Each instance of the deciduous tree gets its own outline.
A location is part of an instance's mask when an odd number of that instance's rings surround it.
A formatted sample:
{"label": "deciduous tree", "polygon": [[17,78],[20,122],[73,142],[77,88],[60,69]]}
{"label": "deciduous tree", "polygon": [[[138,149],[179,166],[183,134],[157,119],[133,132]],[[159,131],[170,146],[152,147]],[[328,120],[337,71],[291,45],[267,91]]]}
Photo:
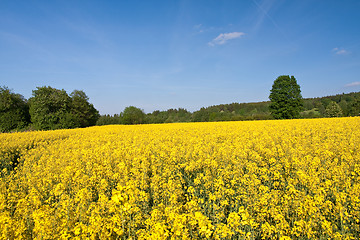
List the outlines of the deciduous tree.
{"label": "deciduous tree", "polygon": [[33,97],[29,99],[31,121],[36,129],[47,130],[53,129],[68,128],[73,128],[79,126],[74,115],[71,111],[71,107],[72,101],[68,94],[63,90],[56,89],[49,86],[47,87],[37,87],[37,90],[33,90]]}
{"label": "deciduous tree", "polygon": [[14,93],[11,90],[4,86],[5,87],[0,87],[0,132],[7,132],[15,129],[19,129],[23,128],[29,124],[30,119],[29,112],[29,108],[27,103],[25,99],[22,95]]}
{"label": "deciduous tree", "polygon": [[341,108],[336,102],[332,101],[328,104],[328,105],[325,111],[325,116],[328,117],[339,117],[343,116],[343,113]]}
{"label": "deciduous tree", "polygon": [[132,106],[128,106],[130,107],[126,107],[121,115],[122,115],[122,120],[124,124],[141,124],[145,122],[145,118],[146,116],[142,109]]}
{"label": "deciduous tree", "polygon": [[79,90],[75,90],[70,94],[72,101],[71,107],[71,111],[75,117],[77,122],[78,123],[80,127],[86,127],[95,125],[100,116],[98,110],[92,105],[94,104],[89,103],[89,99],[85,92]]}
{"label": "deciduous tree", "polygon": [[289,77],[288,75],[282,75],[277,78],[274,82],[271,90],[269,98],[271,102],[269,108],[272,115],[275,119],[289,119],[298,118],[303,107],[303,104],[300,87],[297,82],[294,76]]}

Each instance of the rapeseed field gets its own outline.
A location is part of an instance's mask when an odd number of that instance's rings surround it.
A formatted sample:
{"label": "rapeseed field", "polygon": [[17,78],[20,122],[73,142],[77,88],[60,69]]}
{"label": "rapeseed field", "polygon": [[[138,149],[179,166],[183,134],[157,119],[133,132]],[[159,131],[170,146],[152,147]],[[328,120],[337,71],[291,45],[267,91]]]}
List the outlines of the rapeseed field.
{"label": "rapeseed field", "polygon": [[0,134],[0,239],[360,239],[360,118],[346,118],[236,122],[165,124],[159,125],[105,126],[80,129]]}

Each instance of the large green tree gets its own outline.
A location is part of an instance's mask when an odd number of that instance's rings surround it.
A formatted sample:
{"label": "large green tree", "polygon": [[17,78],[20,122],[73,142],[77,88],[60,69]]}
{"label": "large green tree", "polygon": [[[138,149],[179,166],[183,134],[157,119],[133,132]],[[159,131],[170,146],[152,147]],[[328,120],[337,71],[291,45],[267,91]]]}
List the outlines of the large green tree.
{"label": "large green tree", "polygon": [[145,114],[142,110],[138,108],[133,106],[130,106],[125,108],[121,115],[122,119],[122,122],[125,124],[140,124],[145,123],[145,119],[146,115]]}
{"label": "large green tree", "polygon": [[289,119],[298,118],[303,107],[303,103],[302,98],[300,87],[297,82],[294,76],[282,75],[277,78],[274,82],[271,90],[269,98],[271,102],[269,108],[272,116],[276,119]]}
{"label": "large green tree", "polygon": [[79,127],[86,127],[95,125],[100,116],[98,110],[92,105],[94,104],[89,103],[89,99],[85,92],[78,90],[74,90],[70,95],[72,102],[71,107],[71,111],[75,117]]}
{"label": "large green tree", "polygon": [[47,130],[53,129],[70,128],[78,127],[77,119],[71,111],[72,100],[65,90],[61,90],[53,88],[49,86],[47,87],[37,87],[37,90],[33,90],[33,96],[29,100],[31,121],[36,129]]}
{"label": "large green tree", "polygon": [[0,132],[7,132],[15,129],[19,129],[23,128],[28,125],[30,120],[29,111],[28,105],[25,99],[22,95],[14,93],[11,90],[4,86],[5,87],[0,87]]}

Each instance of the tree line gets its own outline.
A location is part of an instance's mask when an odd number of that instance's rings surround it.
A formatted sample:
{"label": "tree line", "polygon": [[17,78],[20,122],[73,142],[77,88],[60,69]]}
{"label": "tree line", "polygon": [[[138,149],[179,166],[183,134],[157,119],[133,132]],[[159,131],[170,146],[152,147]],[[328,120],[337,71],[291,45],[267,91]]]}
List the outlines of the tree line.
{"label": "tree line", "polygon": [[4,132],[24,130],[49,130],[70,128],[87,127],[97,125],[122,124],[142,124],[188,122],[235,121],[304,118],[339,117],[346,116],[360,116],[360,92],[356,92],[316,98],[302,98],[300,88],[294,76],[283,75],[278,77],[274,82],[269,97],[270,101],[251,103],[239,103],[223,104],[206,107],[194,112],[190,112],[184,108],[170,109],[163,111],[156,110],[151,113],[145,114],[143,110],[134,106],[126,107],[122,113],[111,115],[100,115],[97,109],[89,102],[89,98],[83,91],[75,90],[69,95],[65,90],[61,90],[50,87],[39,87],[32,92],[32,97],[27,100],[22,95],[12,92],[8,87],[0,87],[0,132]]}
{"label": "tree line", "polygon": [[48,130],[86,127],[95,125],[100,116],[99,112],[95,108],[89,101],[88,97],[82,90],[74,90],[69,96],[65,90],[61,90],[47,86],[39,87],[32,92],[32,97],[27,100],[21,95],[13,92],[7,87],[0,87],[0,132],[7,132],[17,130]]}
{"label": "tree line", "polygon": [[[132,107],[137,109],[137,113],[133,115],[133,119],[141,119],[141,123],[164,123],[187,122],[202,122],[225,121],[259,120],[282,119],[305,118],[339,117],[354,116],[360,116],[360,92],[345,93],[337,95],[315,98],[302,98],[300,87],[294,76],[282,75],[275,80],[269,95],[269,101],[250,103],[239,103],[223,104],[206,107],[194,112],[190,112],[182,108],[160,111],[156,110],[151,113],[145,114],[140,108]],[[119,124],[131,124],[136,122],[127,121],[124,117],[130,112],[126,110],[122,113],[113,115],[102,115],[97,122],[98,125]]]}
{"label": "tree line", "polygon": [[[200,110],[194,112],[190,112],[183,108],[175,109],[171,109],[164,111],[160,111],[156,110],[151,113],[145,114],[141,109],[137,108],[139,113],[143,112],[137,116],[141,119],[141,123],[165,123],[188,122],[203,122],[226,121],[266,120],[277,119],[286,119],[283,117],[277,118],[273,115],[271,113],[269,108],[271,103],[269,100],[265,102],[247,103],[239,103],[223,104],[201,108]],[[335,117],[360,116],[360,92],[353,92],[355,93],[342,94],[316,98],[309,98],[303,99],[303,106],[297,117],[290,117],[293,118],[312,118]],[[102,115],[98,120],[97,125],[121,124],[133,124],[130,122],[123,119],[124,113],[112,115]],[[132,118],[137,119],[136,114]]]}

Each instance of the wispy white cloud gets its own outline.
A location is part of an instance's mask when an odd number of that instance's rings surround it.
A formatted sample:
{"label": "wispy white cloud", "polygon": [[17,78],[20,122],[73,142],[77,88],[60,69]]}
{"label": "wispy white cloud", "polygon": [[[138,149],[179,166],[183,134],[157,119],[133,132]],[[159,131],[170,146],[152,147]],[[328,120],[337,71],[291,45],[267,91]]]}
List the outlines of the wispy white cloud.
{"label": "wispy white cloud", "polygon": [[203,25],[201,24],[196,24],[198,25],[194,25],[193,28],[195,30],[199,33],[203,33],[204,31]]}
{"label": "wispy white cloud", "polygon": [[360,81],[356,81],[358,82],[353,82],[345,85],[345,87],[353,87],[360,86]]}
{"label": "wispy white cloud", "polygon": [[252,29],[256,32],[262,25],[265,20],[266,19],[270,20],[273,25],[277,28],[280,29],[278,25],[274,20],[269,14],[269,13],[275,2],[275,0],[264,0],[259,3],[255,0],[252,0],[259,10],[258,16],[255,22],[254,29]]}
{"label": "wispy white cloud", "polygon": [[337,55],[348,55],[350,52],[342,48],[333,48],[332,51]]}
{"label": "wispy white cloud", "polygon": [[246,34],[242,32],[232,32],[230,33],[222,33],[211,41],[211,42],[208,43],[210,46],[221,45],[225,44],[227,41],[238,38],[239,38]]}

